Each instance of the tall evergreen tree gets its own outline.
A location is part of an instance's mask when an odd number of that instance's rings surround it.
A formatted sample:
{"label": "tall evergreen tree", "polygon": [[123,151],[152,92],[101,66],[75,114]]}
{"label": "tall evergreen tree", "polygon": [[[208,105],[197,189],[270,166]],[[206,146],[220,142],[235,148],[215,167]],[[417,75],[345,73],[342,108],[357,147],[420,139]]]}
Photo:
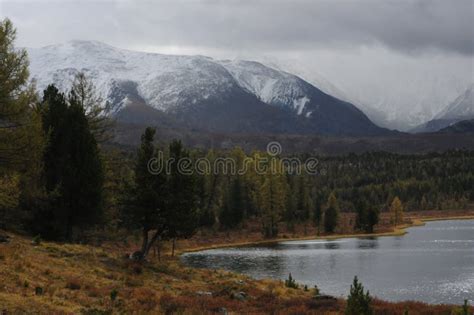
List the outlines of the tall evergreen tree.
{"label": "tall evergreen tree", "polygon": [[358,197],[358,201],[357,199],[355,203],[356,212],[355,225],[355,229],[360,230],[366,230],[368,222],[368,205],[365,199]]}
{"label": "tall evergreen tree", "polygon": [[[156,174],[150,173],[149,164],[152,159],[156,157],[156,150],[154,144],[155,129],[148,127],[141,136],[141,144],[137,152],[134,174],[134,181],[128,184],[123,202],[122,221],[124,225],[130,228],[139,228],[142,232],[142,244],[139,258],[144,259],[156,241],[162,236],[166,229],[165,201],[168,197],[166,187],[166,176],[164,173]],[[152,230],[154,233],[150,239],[149,235]]]}
{"label": "tall evergreen tree", "polygon": [[196,176],[187,161],[191,162],[189,152],[183,148],[181,141],[175,139],[169,146],[170,159],[174,161],[171,166],[167,184],[167,195],[168,199],[164,201],[166,207],[165,212],[167,232],[167,236],[173,239],[173,252],[176,238],[185,238],[190,237],[194,233],[198,223],[198,206],[197,183]]}
{"label": "tall evergreen tree", "polygon": [[76,96],[73,91],[67,100],[54,86],[49,86],[45,92],[42,105],[43,127],[50,137],[45,154],[45,168],[46,188],[52,198],[51,207],[37,214],[38,220],[44,223],[33,228],[46,237],[66,239],[70,242],[73,238],[73,229],[86,227],[99,221],[102,213],[103,169],[98,147],[94,137],[90,131],[88,122],[83,109],[77,100]]}
{"label": "tall evergreen tree", "polygon": [[220,222],[224,227],[229,228],[233,228],[240,224],[243,219],[244,211],[244,204],[243,202],[244,198],[242,186],[242,181],[239,175],[232,179],[229,187],[222,211],[220,217]]}
{"label": "tall evergreen tree", "polygon": [[327,207],[324,214],[324,223],[325,231],[329,233],[333,233],[337,227],[339,214],[339,208],[338,204],[337,199],[334,192],[332,193],[331,193],[328,199]]}
{"label": "tall evergreen tree", "polygon": [[365,229],[365,231],[369,233],[373,233],[375,224],[378,224],[379,220],[379,210],[373,207],[370,207],[367,213],[367,219]]}
{"label": "tall evergreen tree", "polygon": [[261,186],[259,192],[259,206],[261,210],[261,215],[263,234],[267,237],[276,237],[278,234],[278,225],[282,216],[286,202],[286,192],[287,190],[285,177],[282,172],[281,162],[276,159],[272,159],[269,164],[269,167],[266,174],[264,174]]}
{"label": "tall evergreen tree", "polygon": [[297,216],[299,220],[304,222],[308,220],[310,216],[310,210],[312,206],[312,202],[310,196],[310,192],[304,174],[300,174],[299,177],[297,199]]}
{"label": "tall evergreen tree", "polygon": [[319,196],[316,196],[315,199],[313,210],[313,222],[317,229],[317,233],[319,236],[321,227],[322,219],[322,205],[321,200]]}

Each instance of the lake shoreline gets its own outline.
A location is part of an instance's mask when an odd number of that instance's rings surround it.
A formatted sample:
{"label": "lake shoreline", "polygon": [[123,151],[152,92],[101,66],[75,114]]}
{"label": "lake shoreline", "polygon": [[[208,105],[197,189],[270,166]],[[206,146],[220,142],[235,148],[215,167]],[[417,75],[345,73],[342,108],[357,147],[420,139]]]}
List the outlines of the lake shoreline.
{"label": "lake shoreline", "polygon": [[[461,221],[470,221],[474,220],[474,216],[470,215],[455,215],[457,216],[435,217],[429,216],[422,218],[412,218],[410,223],[398,226],[391,232],[378,233],[368,234],[364,233],[356,234],[340,234],[327,236],[282,238],[274,240],[267,240],[252,242],[244,242],[229,244],[224,244],[224,246],[215,245],[212,247],[208,247],[205,249],[200,249],[200,251],[204,251],[207,249],[216,249],[233,247],[231,250],[239,251],[238,247],[242,247],[256,245],[269,245],[280,242],[289,242],[301,240],[303,241],[314,240],[337,240],[348,239],[357,240],[358,238],[375,237],[385,237],[402,236],[408,234],[408,233],[416,235],[421,234],[407,230],[411,228],[425,226],[428,222],[443,221],[447,221],[460,222],[458,223],[446,223],[449,224],[462,224]],[[418,302],[434,306],[439,305],[455,305],[450,301],[445,301],[442,303],[433,303],[421,298]],[[386,300],[385,298],[375,297],[378,300],[390,303],[408,303],[409,301],[404,299],[400,300]],[[237,270],[223,268],[223,269],[233,273],[235,272],[239,274],[249,275],[248,273]],[[278,278],[264,276],[254,278],[258,281],[268,279],[278,280]],[[187,265],[185,261],[181,261],[188,267],[195,268],[211,268],[208,266],[204,266],[200,267],[191,265]],[[340,298],[345,298],[333,292],[328,294]],[[198,249],[193,250],[185,253],[192,253],[198,251]]]}
{"label": "lake shoreline", "polygon": [[419,226],[424,226],[426,222],[453,220],[474,220],[474,215],[454,215],[456,216],[436,217],[431,216],[411,218],[412,222],[394,227],[392,231],[385,232],[369,233],[338,234],[324,235],[299,236],[271,239],[265,239],[254,241],[235,242],[214,244],[193,248],[186,248],[176,251],[179,256],[188,253],[192,253],[207,250],[234,247],[241,247],[259,245],[264,245],[277,243],[285,241],[323,240],[349,239],[352,238],[378,237],[402,236],[408,233],[407,229]]}

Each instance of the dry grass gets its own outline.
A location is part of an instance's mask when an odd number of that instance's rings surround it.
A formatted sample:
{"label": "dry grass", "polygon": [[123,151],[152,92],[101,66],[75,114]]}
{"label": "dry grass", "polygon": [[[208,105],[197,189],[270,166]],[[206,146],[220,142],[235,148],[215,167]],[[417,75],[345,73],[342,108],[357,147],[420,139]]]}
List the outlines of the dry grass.
{"label": "dry grass", "polygon": [[[0,310],[7,313],[76,314],[96,311],[114,313],[176,313],[191,314],[218,313],[225,309],[230,313],[244,311],[248,313],[287,313],[286,310],[307,311],[319,306],[312,301],[310,292],[285,288],[281,281],[257,281],[244,276],[222,271],[192,269],[181,266],[177,259],[165,258],[163,262],[151,260],[141,266],[123,258],[127,249],[114,246],[99,248],[91,246],[49,243],[44,242],[35,247],[28,238],[13,235],[10,243],[0,245],[1,268],[0,273]],[[339,305],[333,302],[332,305],[321,305],[321,310],[336,311]],[[243,302],[232,297],[237,292],[244,292],[247,297]],[[115,301],[110,297],[113,290],[118,292]]]}
{"label": "dry grass", "polygon": [[[161,263],[151,256],[149,262],[140,265],[123,257],[133,251],[138,244],[127,246],[119,244],[110,244],[100,247],[71,244],[63,244],[44,242],[36,246],[32,244],[31,239],[11,234],[12,240],[8,243],[0,244],[0,313],[12,314],[25,313],[48,314],[176,314],[211,314],[225,312],[239,314],[343,314],[345,302],[340,299],[332,301],[317,301],[312,298],[313,293],[298,289],[287,289],[282,282],[269,280],[255,280],[239,274],[216,270],[204,270],[188,268],[180,264],[177,258],[165,256]],[[373,305],[377,314],[403,314],[406,308],[410,314],[450,314],[454,306],[434,306],[416,302],[390,303],[376,300]],[[215,239],[205,234],[178,244],[181,250],[240,241],[259,241],[262,237],[251,233],[247,233],[248,239],[236,231],[235,234],[218,233]],[[240,300],[235,298],[235,292],[245,292],[246,299]],[[118,292],[115,299],[110,296],[113,291]],[[169,249],[165,246],[163,252],[168,253]],[[288,238],[296,236],[288,234]]]}

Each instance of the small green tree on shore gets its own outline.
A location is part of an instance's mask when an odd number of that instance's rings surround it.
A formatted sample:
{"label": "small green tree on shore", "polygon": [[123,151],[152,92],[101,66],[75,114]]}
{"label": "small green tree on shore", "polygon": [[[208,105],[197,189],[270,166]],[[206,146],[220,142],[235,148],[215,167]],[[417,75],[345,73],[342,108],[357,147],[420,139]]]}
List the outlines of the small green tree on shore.
{"label": "small green tree on shore", "polygon": [[364,288],[362,284],[358,280],[357,276],[355,276],[353,282],[350,289],[350,293],[348,297],[347,302],[345,313],[347,315],[372,315],[373,311],[371,307],[371,303],[372,299],[369,294],[370,291],[364,292]]}

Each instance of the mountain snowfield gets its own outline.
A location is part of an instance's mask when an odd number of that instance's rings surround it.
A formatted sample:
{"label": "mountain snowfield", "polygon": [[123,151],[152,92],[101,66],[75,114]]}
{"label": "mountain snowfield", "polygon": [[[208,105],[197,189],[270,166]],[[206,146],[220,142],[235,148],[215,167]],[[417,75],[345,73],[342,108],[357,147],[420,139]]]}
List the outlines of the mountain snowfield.
{"label": "mountain snowfield", "polygon": [[442,129],[461,121],[474,119],[474,83],[466,91],[460,95],[453,101],[441,111],[431,120],[419,126],[412,131],[414,132],[434,132]]}
{"label": "mountain snowfield", "polygon": [[442,57],[431,54],[427,54],[420,58],[404,54],[392,54],[381,48],[365,48],[360,50],[341,52],[334,54],[323,50],[300,56],[287,56],[281,55],[277,58],[267,58],[278,68],[297,75],[306,81],[316,86],[327,93],[356,105],[373,121],[379,125],[390,129],[409,130],[432,119],[451,102],[473,84],[473,74],[472,61],[466,61],[467,57]]}
{"label": "mountain snowfield", "polygon": [[[229,89],[236,83],[224,68],[207,57],[172,56],[137,52],[120,49],[99,42],[89,41],[72,41],[67,43],[36,49],[28,49],[32,77],[36,80],[38,90],[42,90],[49,84],[53,83],[61,89],[65,91],[69,88],[76,73],[83,72],[93,81],[101,95],[110,100],[117,106],[116,111],[121,110],[126,104],[126,98],[117,103],[112,94],[117,86],[125,82],[135,82],[140,98],[141,97],[151,106],[160,110],[169,110],[176,106],[180,106],[191,97],[204,99]],[[192,99],[195,103],[198,99]]]}
{"label": "mountain snowfield", "polygon": [[[303,113],[305,106],[310,100],[308,96],[310,93],[306,82],[299,78],[291,74],[270,68],[258,62],[237,60],[238,61],[224,61],[220,62],[232,75],[242,87],[258,97],[263,102],[269,104],[292,108],[299,116]],[[308,117],[312,114],[308,111],[304,114]]]}
{"label": "mountain snowfield", "polygon": [[446,108],[436,115],[434,119],[456,119],[460,120],[465,119],[474,118],[474,84],[458,97],[450,104]]}
{"label": "mountain snowfield", "polygon": [[[36,80],[38,90],[44,90],[48,84],[53,83],[66,92],[77,72],[84,72],[95,84],[100,94],[109,100],[113,99],[113,92],[117,85],[124,82],[136,82],[138,95],[150,106],[163,111],[171,111],[181,106],[190,105],[228,91],[238,85],[256,96],[264,103],[291,108],[299,114],[310,116],[312,112],[305,112],[305,106],[309,101],[309,90],[313,87],[294,75],[267,67],[260,63],[249,61],[218,61],[202,56],[179,56],[137,52],[120,49],[96,41],[71,41],[66,43],[37,49],[33,48],[28,49],[32,77]],[[119,101],[113,100],[117,111],[127,104],[127,99]]]}
{"label": "mountain snowfield", "polygon": [[174,121],[181,127],[206,129],[210,131],[229,132],[272,132],[294,134],[373,135],[390,133],[375,125],[358,109],[353,105],[327,94],[295,75],[269,67],[257,62],[238,60],[216,60],[203,56],[187,56],[156,54],[119,49],[100,42],[76,40],[61,44],[28,49],[31,75],[40,92],[53,82],[60,90],[67,91],[78,72],[84,72],[94,83],[99,93],[113,105],[113,111],[122,121],[143,124]]}

